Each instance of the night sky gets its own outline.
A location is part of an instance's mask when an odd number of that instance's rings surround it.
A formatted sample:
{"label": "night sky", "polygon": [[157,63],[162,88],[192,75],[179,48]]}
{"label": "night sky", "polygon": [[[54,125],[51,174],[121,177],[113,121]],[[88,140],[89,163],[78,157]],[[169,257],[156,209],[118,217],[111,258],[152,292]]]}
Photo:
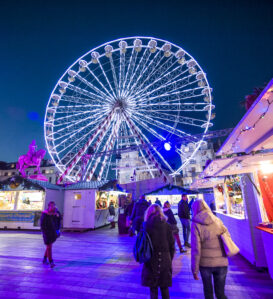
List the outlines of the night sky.
{"label": "night sky", "polygon": [[40,148],[45,148],[43,129],[43,121],[45,110],[49,96],[59,78],[72,63],[86,52],[99,45],[117,38],[129,36],[151,36],[168,40],[182,47],[196,59],[206,73],[213,92],[216,116],[212,130],[232,127],[236,125],[246,111],[239,104],[247,94],[252,93],[254,87],[264,86],[273,76],[273,0],[247,1],[181,1],[127,1],[48,1],[0,1],[0,20],[1,44],[0,48],[1,66],[0,88],[1,92],[0,138],[1,142],[0,153],[0,161],[16,161],[19,155],[26,153],[28,145],[35,138]]}

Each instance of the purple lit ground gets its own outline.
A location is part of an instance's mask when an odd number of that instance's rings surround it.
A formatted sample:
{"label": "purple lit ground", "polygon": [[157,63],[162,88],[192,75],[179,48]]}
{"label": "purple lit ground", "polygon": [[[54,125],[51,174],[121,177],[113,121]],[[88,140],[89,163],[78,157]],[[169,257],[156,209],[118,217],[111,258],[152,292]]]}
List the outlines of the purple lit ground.
{"label": "purple lit ground", "polygon": [[[140,286],[140,276],[141,266],[134,262],[132,251],[134,239],[126,236],[119,236],[117,230],[112,230],[108,227],[84,233],[64,233],[54,246],[54,259],[57,266],[53,270],[41,264],[44,248],[40,233],[32,232],[0,231],[0,298],[44,298],[48,299],[55,298],[105,298],[109,299],[118,298],[149,298],[148,288]],[[247,262],[242,257],[238,256],[231,260],[227,279],[226,292],[228,298],[273,298],[273,282],[267,273],[259,273]],[[171,298],[203,298],[201,281],[193,281],[190,270],[190,254],[180,254],[176,253],[174,263],[173,286],[170,290]]]}

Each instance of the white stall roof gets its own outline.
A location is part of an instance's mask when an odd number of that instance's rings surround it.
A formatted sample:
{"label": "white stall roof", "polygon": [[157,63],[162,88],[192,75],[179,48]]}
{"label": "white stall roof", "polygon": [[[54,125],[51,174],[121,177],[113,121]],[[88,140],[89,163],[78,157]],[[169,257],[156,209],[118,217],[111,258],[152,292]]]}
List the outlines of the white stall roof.
{"label": "white stall roof", "polygon": [[89,181],[87,182],[80,182],[66,186],[65,187],[64,189],[67,190],[73,190],[90,189],[97,189],[106,184],[109,181]]}
{"label": "white stall roof", "polygon": [[249,109],[245,115],[229,136],[220,149],[217,153],[217,155],[223,155],[241,152],[249,153],[249,152],[258,150],[263,149],[273,148],[273,78],[267,86]]}

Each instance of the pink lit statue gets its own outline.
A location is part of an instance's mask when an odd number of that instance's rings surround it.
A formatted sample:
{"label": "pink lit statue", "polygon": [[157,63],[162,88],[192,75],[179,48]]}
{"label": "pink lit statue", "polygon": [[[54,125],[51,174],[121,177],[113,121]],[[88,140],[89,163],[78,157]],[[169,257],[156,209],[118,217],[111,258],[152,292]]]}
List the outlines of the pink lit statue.
{"label": "pink lit statue", "polygon": [[47,178],[41,174],[40,167],[41,162],[47,152],[43,149],[37,150],[36,142],[34,139],[29,146],[29,150],[26,155],[23,155],[19,157],[18,162],[16,166],[19,171],[22,175],[24,177],[26,177],[25,169],[31,166],[36,166],[36,170],[38,173],[38,175],[33,175],[29,177],[42,180],[47,180]]}

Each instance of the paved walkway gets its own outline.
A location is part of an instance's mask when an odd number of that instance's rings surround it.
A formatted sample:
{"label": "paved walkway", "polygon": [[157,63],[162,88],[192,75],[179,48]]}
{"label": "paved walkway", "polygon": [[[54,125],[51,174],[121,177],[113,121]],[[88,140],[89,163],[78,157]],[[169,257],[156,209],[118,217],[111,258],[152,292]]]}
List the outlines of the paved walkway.
{"label": "paved walkway", "polygon": [[[108,227],[84,233],[64,233],[58,241],[53,246],[54,260],[57,266],[53,269],[42,265],[42,259],[44,247],[40,233],[32,232],[0,231],[0,298],[44,298],[48,299],[55,298],[105,298],[109,299],[118,298],[133,298],[137,299],[148,298],[149,290],[140,285],[140,276],[141,266],[134,261],[132,254],[134,239],[126,236],[119,236],[117,230],[112,230]],[[259,273],[247,262],[242,257],[238,256],[231,260],[227,281],[226,290],[228,298],[262,298],[266,299],[273,298],[273,282],[267,273]],[[203,298],[202,285],[201,281],[193,281],[190,269],[190,254],[179,254],[178,250],[174,260],[173,286],[170,290],[171,298]]]}

